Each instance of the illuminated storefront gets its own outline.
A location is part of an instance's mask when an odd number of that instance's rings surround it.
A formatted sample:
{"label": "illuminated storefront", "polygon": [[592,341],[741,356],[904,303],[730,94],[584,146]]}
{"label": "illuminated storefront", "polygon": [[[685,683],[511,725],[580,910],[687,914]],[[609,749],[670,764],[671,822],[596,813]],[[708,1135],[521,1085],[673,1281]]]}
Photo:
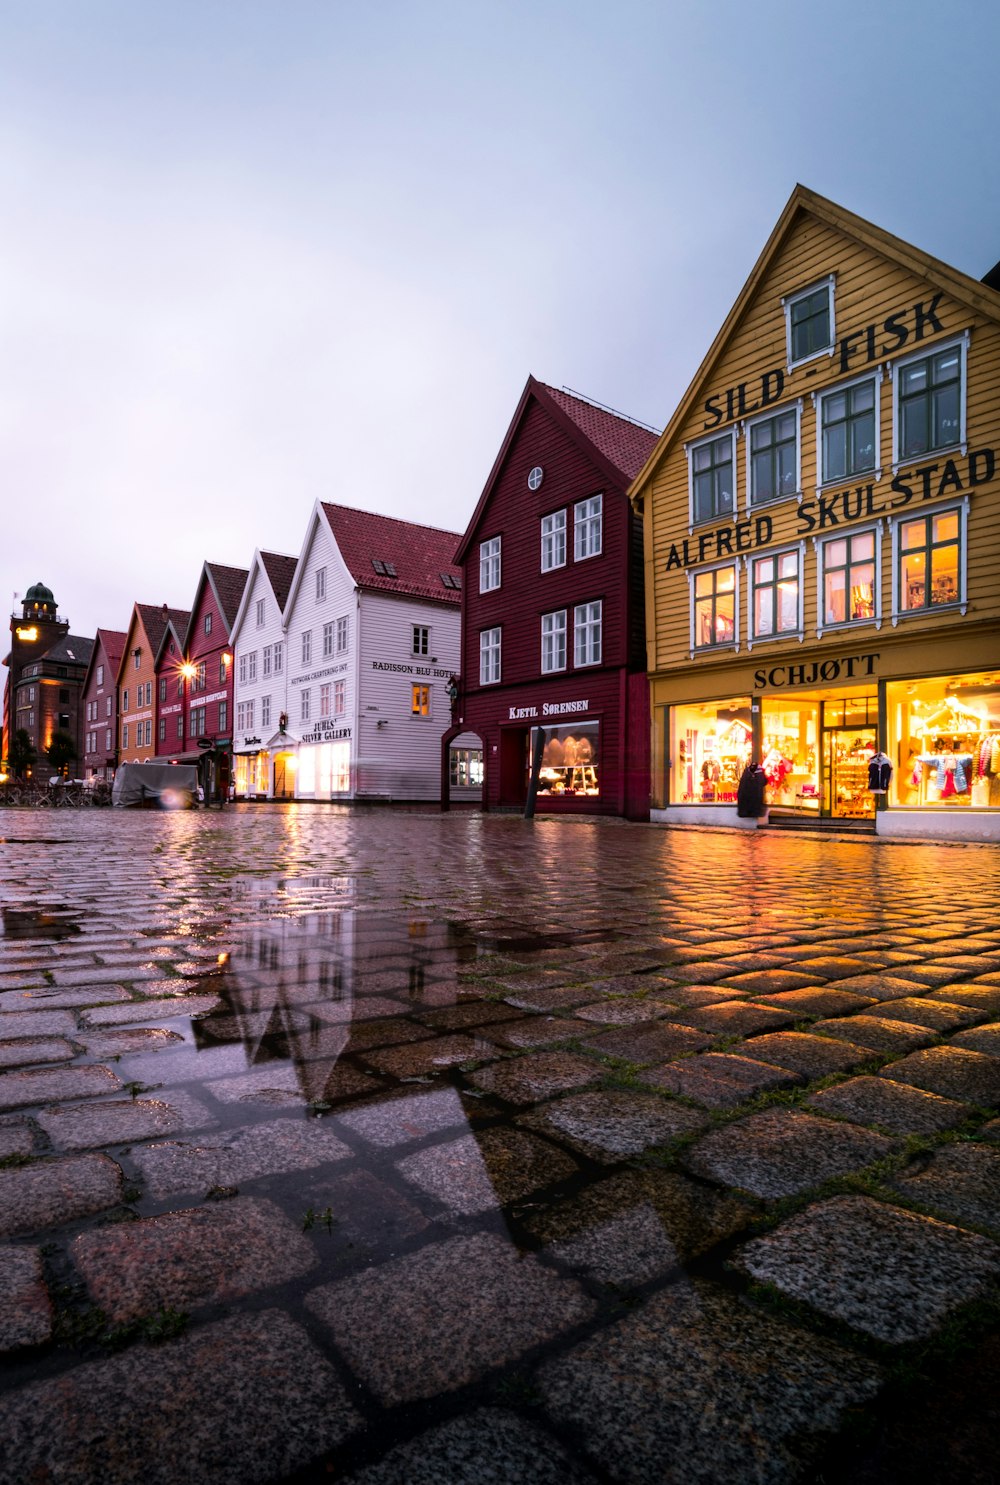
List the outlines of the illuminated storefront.
{"label": "illuminated storefront", "polygon": [[[631,493],[645,520],[655,821],[749,826],[825,822],[875,833],[1000,840],[1000,380],[1000,292],[934,260],[802,188],[796,189],[742,294]],[[738,817],[735,790],[750,760],[764,768],[768,814],[759,820]],[[869,766],[882,753],[893,770],[884,793]]]}

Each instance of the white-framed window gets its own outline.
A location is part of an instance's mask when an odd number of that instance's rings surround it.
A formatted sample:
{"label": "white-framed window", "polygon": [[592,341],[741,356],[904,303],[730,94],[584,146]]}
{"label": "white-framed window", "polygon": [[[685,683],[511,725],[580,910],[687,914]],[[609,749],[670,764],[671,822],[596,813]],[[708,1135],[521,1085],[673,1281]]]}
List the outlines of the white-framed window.
{"label": "white-framed window", "polygon": [[319,716],[323,719],[329,718],[331,714],[331,702],[332,692],[331,683],[327,682],[321,684],[319,690]]}
{"label": "white-framed window", "polygon": [[831,274],[824,279],[782,298],[786,327],[786,355],[789,369],[799,365],[823,354],[832,354],[836,343],[835,304],[835,276]]}
{"label": "white-framed window", "polygon": [[497,536],[480,543],[480,558],[479,589],[481,593],[498,589],[501,583],[501,538]]}
{"label": "white-framed window", "polygon": [[340,716],[344,714],[346,710],[346,681],[342,679],[333,682],[333,715]]}
{"label": "white-framed window", "polygon": [[431,713],[430,686],[424,683],[411,683],[411,715],[416,716],[429,717]]}
{"label": "white-framed window", "polygon": [[238,669],[239,677],[239,683],[244,686],[247,682],[247,674],[248,670],[247,659],[247,655],[243,652],[239,657]]}
{"label": "white-framed window", "polygon": [[255,608],[255,616],[256,628],[264,627],[265,623],[265,599],[261,598],[256,601]]}
{"label": "white-framed window", "polygon": [[248,652],[247,661],[248,659],[248,682],[252,683],[256,682],[257,676],[257,651]]}
{"label": "white-framed window", "polygon": [[105,749],[110,750],[112,746],[112,729],[106,727],[105,732]]}
{"label": "white-framed window", "polygon": [[113,698],[110,694],[106,699],[105,711],[106,717],[111,717],[113,714]]}
{"label": "white-framed window", "polygon": [[274,661],[273,668],[276,675],[282,673],[283,665],[283,641],[276,641],[273,648],[274,654]]}
{"label": "white-framed window", "polygon": [[912,514],[900,515],[892,522],[893,566],[893,625],[908,615],[927,616],[944,607],[960,607],[963,614],[967,605],[966,581],[968,501],[967,496],[960,501]]}
{"label": "white-framed window", "polygon": [[211,612],[206,612],[204,616],[204,633],[209,636],[212,632],[213,622],[213,616]]}
{"label": "white-framed window", "polygon": [[104,668],[103,664],[99,664],[96,669],[96,683],[99,688],[104,685]]}
{"label": "white-framed window", "polygon": [[137,648],[133,653],[133,661],[134,669],[139,669],[141,664],[141,651]]}
{"label": "white-framed window", "polygon": [[578,561],[600,554],[602,550],[603,495],[599,494],[574,504],[574,559]]}
{"label": "white-framed window", "polygon": [[300,692],[300,720],[304,722],[311,720],[311,692],[310,688],[303,688]]}
{"label": "white-framed window", "polygon": [[326,595],[326,586],[327,570],[325,566],[321,566],[316,569],[315,576],[315,594],[317,603],[325,601]]}
{"label": "white-framed window", "polygon": [[191,709],[190,714],[190,721],[189,734],[193,739],[204,735],[206,730],[206,718],[207,708],[205,704]]}
{"label": "white-framed window", "polygon": [[566,510],[562,509],[541,518],[541,571],[545,572],[562,567],[566,564]]}
{"label": "white-framed window", "polygon": [[[129,688],[123,688],[122,712],[127,712],[129,709]],[[29,700],[32,700],[34,696],[34,691],[32,687],[29,691]]]}
{"label": "white-framed window", "polygon": [[336,654],[342,654],[348,650],[349,644],[349,616],[339,616],[336,622]]}
{"label": "white-framed window", "polygon": [[451,748],[449,756],[450,783],[454,787],[481,787],[483,780],[483,756],[482,749]]}
{"label": "white-framed window", "polygon": [[184,721],[183,712],[177,714],[177,737],[183,740],[184,734]]}
{"label": "white-framed window", "polygon": [[501,628],[498,626],[480,631],[480,684],[485,685],[499,682],[501,677]]}
{"label": "white-framed window", "polygon": [[766,553],[749,559],[749,643],[792,635],[803,636],[803,583],[804,549],[801,543],[791,548]]}
{"label": "white-framed window", "polygon": [[688,574],[691,599],[691,649],[696,650],[736,646],[739,642],[738,615],[738,565],[734,562],[701,569]]}
{"label": "white-framed window", "polygon": [[[123,723],[122,732],[122,745],[123,749],[127,749],[129,745],[129,724],[127,723]],[[33,723],[33,718],[31,720]]]}
{"label": "white-framed window", "polygon": [[818,604],[817,633],[821,636],[825,630],[838,626],[880,622],[881,527],[877,525],[815,540],[818,556],[817,587]]}
{"label": "white-framed window", "polygon": [[304,630],[301,637],[301,661],[302,665],[307,665],[311,663],[312,636],[312,630]]}
{"label": "white-framed window", "polygon": [[881,369],[813,395],[817,416],[817,467],[820,485],[840,484],[869,474],[880,479],[880,451],[879,446]]}
{"label": "white-framed window", "polygon": [[262,647],[262,677],[266,678],[270,676],[272,672],[272,647],[269,645]]}
{"label": "white-framed window", "polygon": [[541,620],[541,670],[543,674],[566,670],[566,649],[567,611],[564,609],[542,615]]}
{"label": "white-framed window", "polygon": [[322,629],[322,654],[323,658],[330,658],[333,654],[334,638],[334,623],[331,621],[323,624]]}
{"label": "white-framed window", "polygon": [[266,728],[271,725],[271,696],[268,694],[261,697],[261,725]]}
{"label": "white-framed window", "polygon": [[595,665],[602,663],[602,600],[595,600],[574,606],[574,662],[576,667]]}
{"label": "white-framed window", "polygon": [[736,445],[737,431],[735,426],[723,433],[695,441],[685,446],[688,464],[689,486],[690,523],[694,525],[731,516],[736,509]]}
{"label": "white-framed window", "polygon": [[423,625],[412,625],[412,642],[411,653],[416,656],[429,656],[430,650],[430,627]]}
{"label": "white-framed window", "polygon": [[748,420],[746,424],[746,471],[748,502],[751,507],[793,497],[800,492],[800,427],[801,401],[782,409]]}
{"label": "white-framed window", "polygon": [[966,445],[966,396],[968,335],[893,363],[890,368],[893,381],[894,425],[893,459],[894,471],[905,461],[944,449],[959,448],[964,454]]}
{"label": "white-framed window", "polygon": [[228,704],[226,700],[220,700],[218,704],[218,729],[220,733],[226,731],[228,727]]}

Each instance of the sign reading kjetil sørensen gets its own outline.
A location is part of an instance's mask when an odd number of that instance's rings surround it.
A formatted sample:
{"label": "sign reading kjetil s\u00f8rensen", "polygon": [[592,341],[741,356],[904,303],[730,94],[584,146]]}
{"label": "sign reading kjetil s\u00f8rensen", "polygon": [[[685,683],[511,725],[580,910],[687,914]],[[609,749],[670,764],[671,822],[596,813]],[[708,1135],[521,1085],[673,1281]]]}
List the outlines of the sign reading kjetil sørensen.
{"label": "sign reading kjetil s\u00f8rensen", "polygon": [[551,717],[588,712],[590,704],[588,699],[563,702],[545,702],[538,706],[509,707],[508,720],[535,719],[540,716]]}

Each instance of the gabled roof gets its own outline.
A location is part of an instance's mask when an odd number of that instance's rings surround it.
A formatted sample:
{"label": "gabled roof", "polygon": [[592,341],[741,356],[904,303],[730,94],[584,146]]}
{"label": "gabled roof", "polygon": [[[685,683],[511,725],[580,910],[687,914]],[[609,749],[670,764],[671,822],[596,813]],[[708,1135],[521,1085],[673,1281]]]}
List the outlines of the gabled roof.
{"label": "gabled roof", "polygon": [[232,632],[248,577],[248,570],[206,561],[203,565],[182,643],[186,652],[191,638],[190,627],[198,610],[206,583],[210,585],[226,627],[227,641]]}
{"label": "gabled roof", "polygon": [[294,577],[298,558],[276,553],[260,551],[259,556],[280,611],[283,611]]}
{"label": "gabled roof", "polygon": [[138,621],[150,646],[150,650],[154,660],[158,654],[168,622],[173,621],[176,630],[181,634],[185,633],[190,619],[189,611],[170,608],[166,605],[148,605],[135,603],[133,613],[118,668],[117,679],[120,680],[128,650],[128,642]]}
{"label": "gabled roof", "polygon": [[528,379],[498,454],[470,522],[455,554],[456,562],[464,560],[504,467],[511,447],[532,400],[537,402],[610,483],[626,489],[658,441],[656,432],[604,407],[598,406],[575,394],[554,388],[529,375]]}
{"label": "gabled roof", "polygon": [[[321,501],[321,508],[352,578],[360,588],[429,599],[457,606],[461,601],[461,569],[454,564],[453,555],[459,534]],[[443,581],[448,574],[459,586],[452,587]]]}
{"label": "gabled roof", "polygon": [[693,403],[738,326],[761,281],[802,215],[809,215],[882,256],[886,260],[918,276],[940,285],[953,299],[988,317],[1000,321],[1000,294],[984,280],[978,280],[954,268],[805,187],[797,183],[746,282],[668,424],[634,480],[629,493],[635,503],[641,499],[641,491],[655,469],[662,453],[672,442],[688,418]]}
{"label": "gabled roof", "polygon": [[40,656],[38,660],[61,664],[77,664],[88,665],[95,645],[95,639],[68,634],[64,634],[46,651]]}
{"label": "gabled roof", "polygon": [[102,628],[98,628],[84,682],[84,691],[88,688],[92,671],[100,661],[99,657],[103,654],[109,673],[109,680],[117,675],[127,638],[126,633]]}
{"label": "gabled roof", "polygon": [[171,638],[174,639],[177,651],[178,661],[183,661],[185,654],[185,638],[191,615],[186,611],[176,611],[170,610],[164,626],[162,636],[154,658],[154,669],[159,669]]}

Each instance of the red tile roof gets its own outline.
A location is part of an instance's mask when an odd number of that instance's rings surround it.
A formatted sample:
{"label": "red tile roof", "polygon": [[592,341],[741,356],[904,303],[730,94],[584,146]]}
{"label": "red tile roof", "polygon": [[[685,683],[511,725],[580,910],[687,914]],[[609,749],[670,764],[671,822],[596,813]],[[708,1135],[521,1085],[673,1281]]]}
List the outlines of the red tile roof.
{"label": "red tile roof", "polygon": [[297,566],[298,558],[281,554],[261,551],[260,558],[280,610],[284,609]]}
{"label": "red tile roof", "polygon": [[104,652],[109,669],[113,674],[117,673],[127,640],[127,633],[103,628],[99,628],[97,632],[97,642],[103,646]]}
{"label": "red tile roof", "polygon": [[227,636],[231,633],[249,573],[246,569],[231,567],[216,563],[206,562],[206,569],[211,575],[221,608],[227,631]]}
{"label": "red tile roof", "polygon": [[594,405],[579,397],[546,384],[540,384],[557,405],[568,415],[600,452],[618,468],[629,482],[639,473],[658,439],[659,433],[640,426],[624,416]]}
{"label": "red tile roof", "polygon": [[[461,600],[459,588],[449,588],[442,580],[443,575],[450,575],[460,586],[462,569],[454,564],[454,552],[460,538],[458,534],[342,506],[323,502],[322,508],[344,560],[356,583],[362,588],[425,598],[457,606]],[[395,570],[395,576],[378,572],[372,564],[376,561]]]}

